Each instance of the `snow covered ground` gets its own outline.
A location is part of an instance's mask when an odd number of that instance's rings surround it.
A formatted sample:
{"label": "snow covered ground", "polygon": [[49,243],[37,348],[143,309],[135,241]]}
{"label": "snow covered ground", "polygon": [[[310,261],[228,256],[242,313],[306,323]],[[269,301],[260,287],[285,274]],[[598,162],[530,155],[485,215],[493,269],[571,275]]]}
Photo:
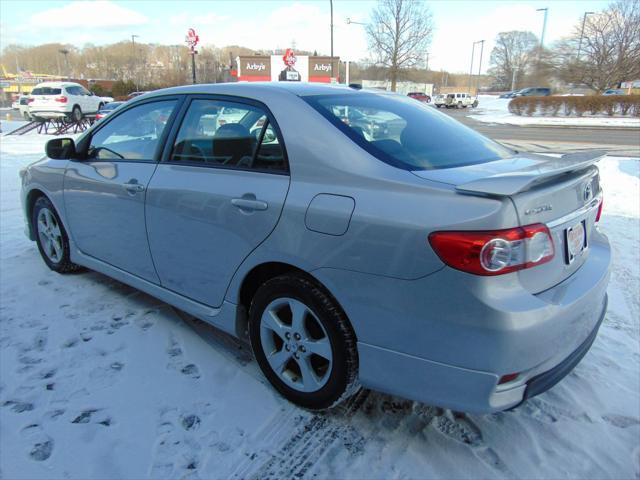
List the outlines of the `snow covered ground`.
{"label": "snow covered ground", "polygon": [[164,303],[93,271],[63,276],[47,270],[34,244],[24,238],[17,171],[41,156],[45,136],[0,137],[0,477],[33,479],[252,478],[640,478],[640,168],[640,159],[606,158],[600,163],[605,194],[605,210],[601,228],[609,234],[615,253],[608,314],[593,348],[574,372],[549,392],[531,400],[514,411],[482,416],[459,414],[365,390],[335,412],[314,414],[289,405],[268,386],[247,348],[209,326],[185,317]]}
{"label": "snow covered ground", "polygon": [[486,123],[519,125],[523,126],[530,125],[598,127],[619,127],[640,128],[640,118],[628,118],[630,117],[619,118],[604,116],[599,116],[569,117],[559,116],[555,117],[519,116],[512,114],[508,111],[508,105],[511,99],[501,99],[493,95],[479,95],[479,107],[472,110],[468,116],[472,119]]}

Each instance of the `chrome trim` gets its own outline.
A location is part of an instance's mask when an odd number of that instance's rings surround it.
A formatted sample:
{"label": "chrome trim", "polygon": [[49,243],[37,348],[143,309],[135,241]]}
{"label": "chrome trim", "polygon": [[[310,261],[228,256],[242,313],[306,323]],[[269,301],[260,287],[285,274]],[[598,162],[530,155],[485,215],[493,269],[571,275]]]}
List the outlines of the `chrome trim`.
{"label": "chrome trim", "polygon": [[585,205],[578,209],[564,216],[552,221],[547,223],[547,227],[550,229],[554,228],[577,218],[587,213],[593,209],[598,207],[602,199],[602,193],[600,193]]}

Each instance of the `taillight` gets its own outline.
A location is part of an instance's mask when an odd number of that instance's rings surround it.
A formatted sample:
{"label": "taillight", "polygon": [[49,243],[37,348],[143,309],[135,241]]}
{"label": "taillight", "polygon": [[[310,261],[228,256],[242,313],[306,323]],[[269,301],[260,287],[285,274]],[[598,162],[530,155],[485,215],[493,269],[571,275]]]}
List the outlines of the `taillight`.
{"label": "taillight", "polygon": [[603,203],[604,199],[602,198],[601,197],[600,203],[598,207],[597,213],[595,221],[596,223],[600,220],[603,208]]}
{"label": "taillight", "polygon": [[55,97],[55,101],[59,103],[67,103],[68,99],[66,96]]}
{"label": "taillight", "polygon": [[554,247],[552,237],[546,225],[542,224],[536,224],[527,226],[504,230],[490,231],[453,231],[435,232],[429,235],[429,242],[436,253],[444,263],[453,268],[470,273],[483,276],[498,275],[536,266],[550,261],[554,256]]}
{"label": "taillight", "polygon": [[36,100],[32,98],[29,98],[27,102],[29,103],[27,104],[30,104],[34,102]]}

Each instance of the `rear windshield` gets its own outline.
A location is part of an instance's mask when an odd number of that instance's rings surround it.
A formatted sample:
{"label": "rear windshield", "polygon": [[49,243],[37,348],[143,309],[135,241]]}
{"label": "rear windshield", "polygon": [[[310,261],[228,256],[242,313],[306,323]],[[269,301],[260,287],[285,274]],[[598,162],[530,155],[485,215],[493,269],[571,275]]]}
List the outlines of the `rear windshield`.
{"label": "rear windshield", "polygon": [[31,95],[60,95],[61,93],[61,88],[43,87],[37,87],[32,90]]}
{"label": "rear windshield", "polygon": [[383,161],[397,167],[409,170],[426,170],[448,168],[483,163],[512,156],[512,152],[433,108],[399,95],[380,95],[364,93],[357,94],[325,95],[303,97],[308,103],[350,138],[368,152]]}

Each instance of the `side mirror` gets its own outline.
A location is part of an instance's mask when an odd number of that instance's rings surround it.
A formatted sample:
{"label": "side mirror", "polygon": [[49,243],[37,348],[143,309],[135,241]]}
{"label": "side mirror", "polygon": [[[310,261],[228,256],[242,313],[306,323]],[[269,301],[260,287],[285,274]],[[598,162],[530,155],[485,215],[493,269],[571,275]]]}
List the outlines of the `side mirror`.
{"label": "side mirror", "polygon": [[72,158],[76,152],[74,140],[70,138],[55,138],[48,141],[45,148],[46,154],[48,158],[59,160],[57,159],[63,160]]}

